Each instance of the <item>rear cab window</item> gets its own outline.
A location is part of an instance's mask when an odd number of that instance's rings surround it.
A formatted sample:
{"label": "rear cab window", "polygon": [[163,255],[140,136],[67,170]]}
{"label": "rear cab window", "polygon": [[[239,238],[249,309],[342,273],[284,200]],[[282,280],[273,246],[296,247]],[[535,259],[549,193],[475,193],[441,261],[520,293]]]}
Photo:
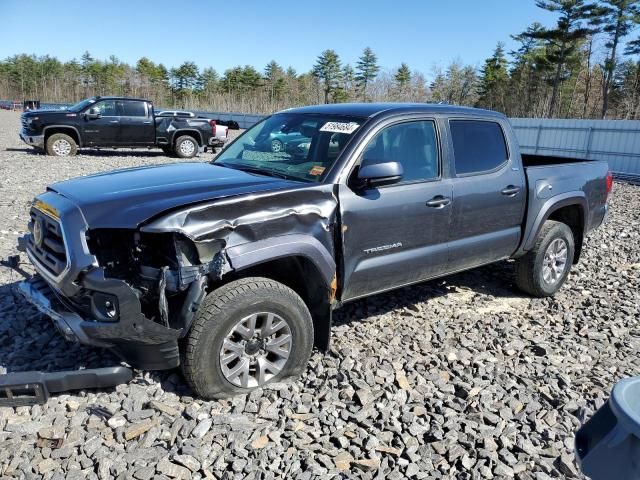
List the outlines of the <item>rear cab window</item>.
{"label": "rear cab window", "polygon": [[453,145],[454,155],[454,168],[457,176],[486,173],[496,170],[507,162],[509,155],[503,130],[499,123],[492,121],[470,120],[450,120],[449,122]]}
{"label": "rear cab window", "polygon": [[120,101],[120,110],[122,116],[135,117],[147,117],[147,111],[145,102],[141,101],[128,101]]}

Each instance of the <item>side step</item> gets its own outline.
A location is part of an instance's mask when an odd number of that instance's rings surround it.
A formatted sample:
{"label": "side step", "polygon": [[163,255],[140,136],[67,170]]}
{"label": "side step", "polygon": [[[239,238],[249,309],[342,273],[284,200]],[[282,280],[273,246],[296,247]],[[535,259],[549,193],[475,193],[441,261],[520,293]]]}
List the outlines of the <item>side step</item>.
{"label": "side step", "polygon": [[51,393],[57,393],[72,390],[102,388],[106,388],[129,382],[133,377],[133,372],[131,368],[121,366],[91,369],[55,372],[41,372],[37,371],[17,372],[0,375],[0,407],[8,407],[27,406],[46,403]]}

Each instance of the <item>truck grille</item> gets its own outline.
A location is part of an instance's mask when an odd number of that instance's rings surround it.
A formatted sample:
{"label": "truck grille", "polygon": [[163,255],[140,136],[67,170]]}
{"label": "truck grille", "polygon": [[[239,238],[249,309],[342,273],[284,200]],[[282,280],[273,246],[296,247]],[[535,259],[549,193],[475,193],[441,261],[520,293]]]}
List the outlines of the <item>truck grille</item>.
{"label": "truck grille", "polygon": [[27,131],[29,126],[27,121],[26,118],[22,117],[21,120],[22,128]]}
{"label": "truck grille", "polygon": [[[37,209],[32,208],[30,212],[31,220],[28,225],[30,233],[27,237],[27,248],[48,271],[56,276],[61,274],[65,269],[67,262],[67,256],[61,227],[59,222]],[[35,231],[40,230],[42,235]]]}

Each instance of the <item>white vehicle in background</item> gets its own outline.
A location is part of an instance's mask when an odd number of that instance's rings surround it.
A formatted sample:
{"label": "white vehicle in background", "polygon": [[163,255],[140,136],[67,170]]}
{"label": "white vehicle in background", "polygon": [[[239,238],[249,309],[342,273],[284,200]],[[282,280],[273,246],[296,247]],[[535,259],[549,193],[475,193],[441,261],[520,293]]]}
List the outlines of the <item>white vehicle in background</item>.
{"label": "white vehicle in background", "polygon": [[167,111],[163,111],[156,113],[156,116],[172,116],[183,117],[194,118],[196,117],[195,113],[186,111],[169,110]]}
{"label": "white vehicle in background", "polygon": [[[228,138],[228,127],[216,123],[216,121],[211,119],[209,122],[212,127],[213,134],[210,140],[209,146],[213,149],[223,147]],[[164,110],[156,113],[156,116],[163,117],[169,116],[187,118],[194,118],[197,116],[194,112],[175,110]]]}

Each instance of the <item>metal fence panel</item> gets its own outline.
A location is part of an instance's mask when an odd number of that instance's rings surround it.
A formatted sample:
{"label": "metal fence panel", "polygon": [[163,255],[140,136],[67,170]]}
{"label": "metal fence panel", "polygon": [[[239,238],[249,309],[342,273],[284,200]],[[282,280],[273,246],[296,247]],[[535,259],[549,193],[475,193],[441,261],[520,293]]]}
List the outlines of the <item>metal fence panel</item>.
{"label": "metal fence panel", "polygon": [[591,120],[514,118],[510,120],[514,128],[522,152],[544,155],[552,155],[608,161],[612,171],[620,176],[640,176],[640,121],[626,120]]}

